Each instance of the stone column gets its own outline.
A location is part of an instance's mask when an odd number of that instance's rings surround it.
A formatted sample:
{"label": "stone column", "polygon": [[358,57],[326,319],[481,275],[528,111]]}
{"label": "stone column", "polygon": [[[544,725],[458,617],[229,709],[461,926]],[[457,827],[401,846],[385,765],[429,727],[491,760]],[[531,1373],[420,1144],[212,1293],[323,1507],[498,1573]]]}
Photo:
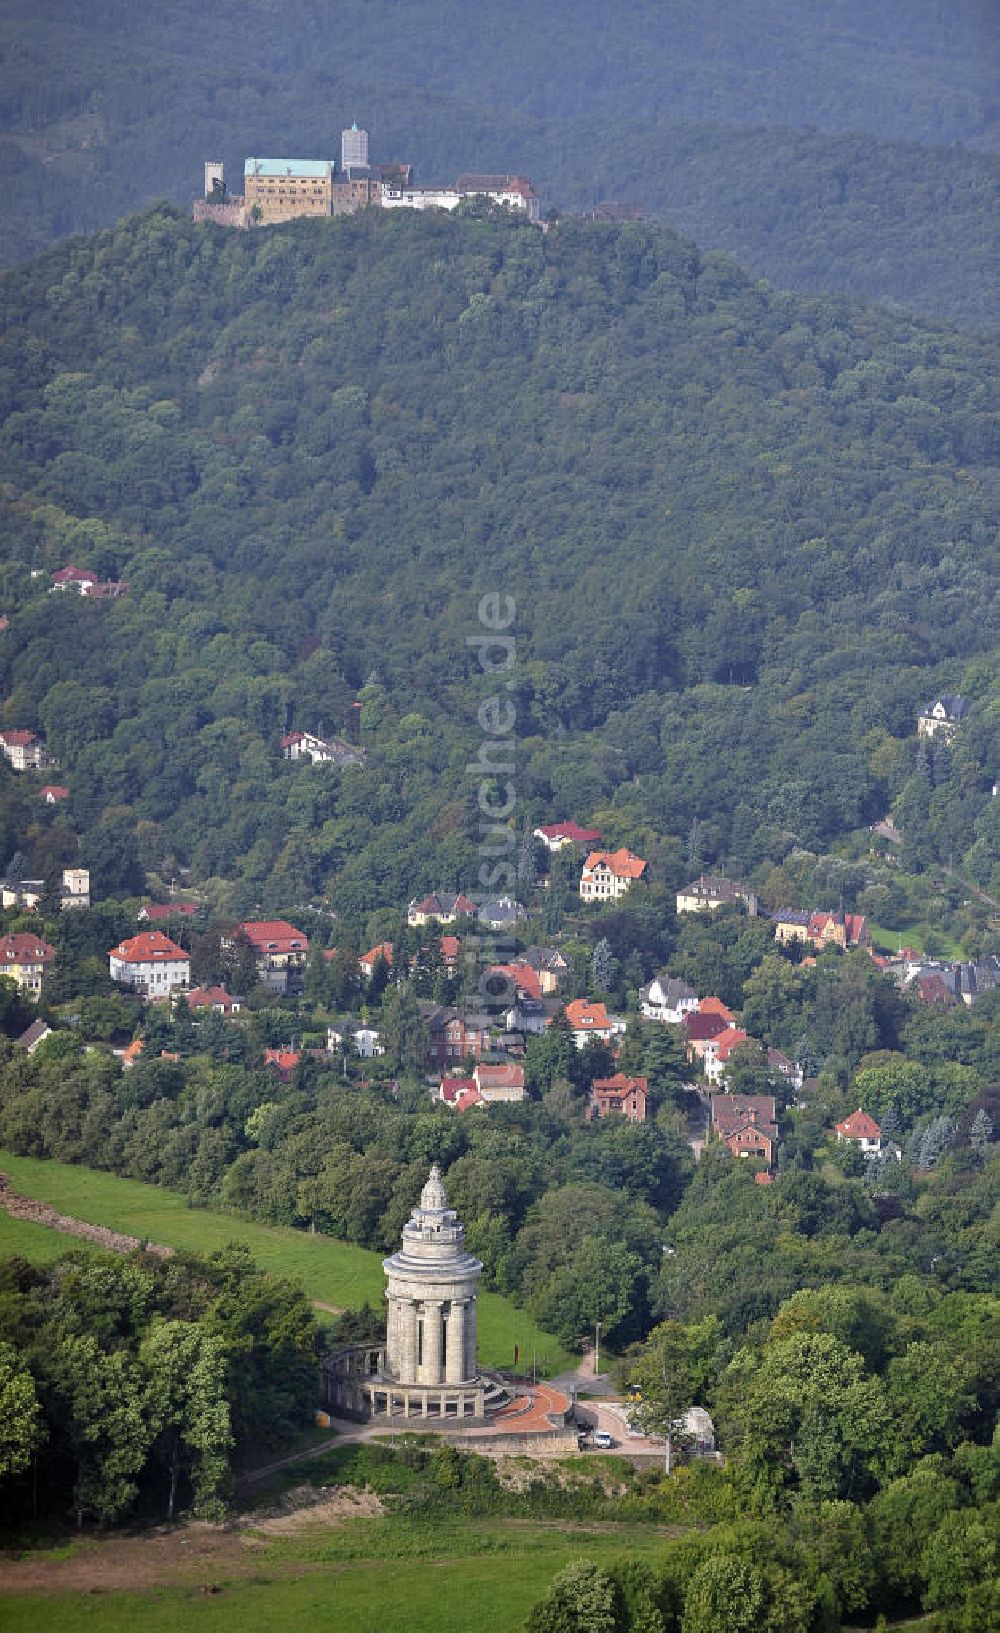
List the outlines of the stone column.
{"label": "stone column", "polygon": [[398,1337],[395,1374],[402,1382],[414,1382],[417,1377],[417,1312],[415,1303],[411,1301],[404,1302],[400,1301],[397,1307],[397,1333]]}
{"label": "stone column", "polygon": [[440,1301],[428,1301],[424,1300],[424,1364],[422,1382],[433,1385],[440,1383],[442,1379],[441,1327],[442,1305]]}
{"label": "stone column", "polygon": [[476,1299],[474,1295],[466,1304],[464,1327],[465,1353],[464,1362],[465,1366],[464,1379],[472,1379],[477,1375],[476,1332],[477,1327],[476,1318]]}
{"label": "stone column", "polygon": [[466,1305],[462,1302],[452,1299],[448,1321],[445,1366],[445,1382],[449,1384],[459,1383],[468,1375],[464,1372],[466,1345]]}

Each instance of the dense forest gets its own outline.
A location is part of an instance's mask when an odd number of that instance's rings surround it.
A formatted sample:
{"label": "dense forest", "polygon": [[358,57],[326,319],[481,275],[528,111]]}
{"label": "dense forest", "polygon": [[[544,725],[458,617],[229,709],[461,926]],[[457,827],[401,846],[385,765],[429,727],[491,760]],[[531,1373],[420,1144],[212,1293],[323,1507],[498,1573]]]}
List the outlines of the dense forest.
{"label": "dense forest", "polygon": [[339,129],[355,117],[371,130],[373,159],[408,159],[424,181],[451,180],[461,169],[526,170],[550,207],[579,212],[609,199],[644,208],[709,248],[724,250],[782,287],[869,295],[974,326],[996,325],[996,21],[984,0],[943,8],[930,0],[879,5],[782,0],[607,7],[501,3],[367,7],[364,28],[309,0],[281,6],[226,0],[214,11],[211,47],[191,0],[150,12],[107,0],[78,21],[50,2],[31,7],[18,0],[0,21],[0,163],[5,199],[4,262],[22,259],[69,233],[92,230],[164,197],[182,205],[198,192],[205,158],[223,158],[235,187],[247,154],[339,156]]}
{"label": "dense forest", "polygon": [[[516,661],[508,680],[518,731],[518,822],[571,814],[650,858],[654,882],[670,891],[693,864],[777,871],[770,898],[790,903],[818,859],[845,845],[827,885],[847,901],[864,886],[870,824],[894,807],[914,869],[962,863],[979,887],[996,892],[996,429],[985,384],[996,364],[993,347],[871,308],[774,294],[722,259],[654,226],[562,223],[545,234],[512,222],[370,217],[298,224],[254,236],[198,227],[163,209],[4,277],[0,401],[4,725],[43,731],[71,796],[45,815],[18,777],[0,769],[3,852],[42,872],[84,850],[99,896],[138,892],[145,867],[167,880],[188,867],[216,907],[237,913],[325,901],[355,923],[429,888],[473,883],[478,827],[465,768],[477,742],[476,710],[493,685],[475,658],[477,595],[499,586],[516,601]],[[283,764],[277,743],[289,726],[345,732],[357,699],[367,765],[344,770]],[[917,744],[918,709],[939,690],[966,694],[970,715],[952,749]],[[108,604],[48,593],[51,573],[71,561],[130,584],[128,597]]]}

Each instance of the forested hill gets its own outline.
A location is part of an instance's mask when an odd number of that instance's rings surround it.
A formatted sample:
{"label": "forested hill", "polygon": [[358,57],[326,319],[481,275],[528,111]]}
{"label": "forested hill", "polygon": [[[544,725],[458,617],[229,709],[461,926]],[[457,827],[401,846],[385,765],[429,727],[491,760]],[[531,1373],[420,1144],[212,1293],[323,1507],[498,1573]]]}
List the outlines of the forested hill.
{"label": "forested hill", "polygon": [[[548,234],[508,221],[390,215],[308,222],[248,235],[196,226],[166,208],[53,252],[2,279],[0,482],[3,724],[41,728],[62,761],[70,811],[35,841],[50,850],[82,831],[105,888],[124,889],[136,850],[147,866],[190,865],[223,905],[285,908],[318,892],[355,915],[473,875],[476,833],[464,767],[476,740],[476,595],[497,588],[516,600],[520,815],[595,818],[606,834],[676,866],[693,819],[712,825],[716,855],[735,852],[747,866],[791,843],[821,851],[899,799],[915,842],[990,872],[989,787],[996,770],[997,435],[986,383],[996,372],[996,347],[875,308],[775,294],[723,259],[653,226],[556,225]],[[369,766],[349,772],[282,764],[277,741],[288,725],[343,731],[360,687]],[[973,707],[953,757],[917,775],[912,734],[918,708],[937,690],[962,691]],[[50,573],[70,561],[131,584],[128,599],[104,605],[47,593]],[[24,841],[28,795],[3,773],[4,856]]]}
{"label": "forested hill", "polygon": [[314,0],[218,0],[207,39],[203,10],[191,0],[153,8],[122,0],[93,0],[77,17],[59,0],[9,0],[0,19],[0,178],[5,204],[0,264],[24,259],[69,233],[92,230],[164,198],[185,205],[200,188],[204,159],[223,159],[235,191],[248,153],[339,157],[339,128],[355,118],[370,130],[373,160],[408,159],[423,182],[451,181],[462,170],[523,170],[532,175],[546,205],[567,212],[611,200],[642,207],[706,246],[723,249],[782,287],[862,294],[977,327],[1000,324],[995,275],[998,124],[996,90],[1000,32],[991,0],[730,0],[626,0],[613,8],[594,0],[482,0],[474,7],[461,0],[369,0],[362,21]]}

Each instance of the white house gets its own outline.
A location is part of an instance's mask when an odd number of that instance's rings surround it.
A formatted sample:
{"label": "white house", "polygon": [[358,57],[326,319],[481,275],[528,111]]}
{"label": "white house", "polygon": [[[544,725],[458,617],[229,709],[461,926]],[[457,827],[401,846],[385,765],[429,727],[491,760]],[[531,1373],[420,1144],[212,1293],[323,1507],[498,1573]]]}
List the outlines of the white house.
{"label": "white house", "polygon": [[188,953],[160,931],[145,931],[122,942],[109,952],[109,969],[112,980],[143,994],[148,998],[164,997],[173,991],[190,986],[190,959]]}
{"label": "white house", "polygon": [[25,729],[8,729],[0,732],[0,750],[14,771],[20,772],[50,766],[54,766],[58,763],[48,757],[44,744],[33,731]]}
{"label": "white house", "polygon": [[698,1008],[698,998],[692,988],[681,979],[665,974],[655,978],[641,993],[640,1011],[644,1018],[675,1025],[681,1025],[685,1015],[696,1012]]}
{"label": "white house", "polygon": [[837,1143],[851,1142],[866,1156],[879,1154],[882,1149],[881,1129],[875,1120],[859,1108],[836,1126]]}
{"label": "white house", "polygon": [[616,900],[626,893],[633,884],[646,878],[648,869],[646,861],[624,847],[614,852],[600,851],[591,852],[584,863],[579,886],[580,898],[585,901],[599,901]]}
{"label": "white house", "polygon": [[757,916],[758,901],[755,893],[746,886],[723,876],[701,875],[676,894],[676,913],[711,911],[740,902],[744,903],[750,916]]}
{"label": "white house", "polygon": [[966,699],[959,695],[944,695],[935,699],[927,705],[918,717],[917,728],[919,736],[932,739],[939,735],[946,741],[951,741],[968,711],[968,705]]}

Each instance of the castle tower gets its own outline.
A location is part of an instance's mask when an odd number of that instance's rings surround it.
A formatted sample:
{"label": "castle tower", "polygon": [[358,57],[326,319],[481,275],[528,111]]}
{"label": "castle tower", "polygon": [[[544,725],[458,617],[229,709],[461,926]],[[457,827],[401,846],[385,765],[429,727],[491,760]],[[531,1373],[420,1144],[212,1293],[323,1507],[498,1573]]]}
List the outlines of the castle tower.
{"label": "castle tower", "polygon": [[224,164],[220,161],[206,161],[204,167],[204,197],[211,200],[216,192],[219,197],[224,196]]}
{"label": "castle tower", "polygon": [[341,171],[348,177],[353,169],[367,169],[369,164],[368,153],[368,133],[354,122],[350,128],[342,130],[341,147]]}
{"label": "castle tower", "polygon": [[434,1386],[469,1383],[476,1378],[476,1297],[482,1264],[464,1250],[464,1228],[448,1204],[439,1169],[434,1164],[418,1204],[403,1230],[401,1249],[385,1260],[388,1309],[384,1377],[401,1385]]}

